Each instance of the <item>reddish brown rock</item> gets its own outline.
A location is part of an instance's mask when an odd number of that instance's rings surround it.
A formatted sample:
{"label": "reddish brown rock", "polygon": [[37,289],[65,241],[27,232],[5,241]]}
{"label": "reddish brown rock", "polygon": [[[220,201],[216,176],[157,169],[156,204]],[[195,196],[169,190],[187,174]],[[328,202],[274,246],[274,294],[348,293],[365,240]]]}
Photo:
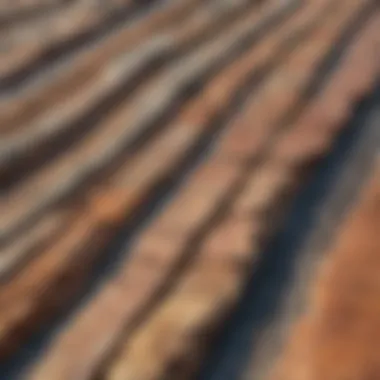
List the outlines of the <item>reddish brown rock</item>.
{"label": "reddish brown rock", "polygon": [[[310,100],[303,97],[325,57],[334,49],[342,32],[374,1],[310,1],[304,4],[248,1],[158,1],[152,13],[142,9],[139,16],[107,33],[99,28],[109,20],[106,11],[88,13],[88,19],[80,21],[89,3],[78,0],[58,6],[45,20],[47,24],[56,22],[56,33],[43,40],[38,37],[42,27],[37,18],[9,31],[12,51],[0,66],[14,74],[21,68],[32,68],[17,88],[1,87],[0,128],[4,138],[0,144],[0,183],[5,196],[1,199],[0,240],[0,356],[16,355],[31,334],[60,314],[68,318],[56,336],[52,337],[27,375],[34,379],[74,380],[99,378],[153,380],[169,374],[174,378],[184,378],[193,373],[209,338],[233,307],[246,278],[246,270],[272,230],[310,163],[327,154],[357,101],[370,90],[378,73],[378,14],[369,15],[334,66],[322,87]],[[100,36],[71,55],[61,50],[50,67],[38,76],[32,66],[46,51],[90,28],[98,28]],[[115,238],[124,226],[135,226],[135,219],[143,219],[142,231],[134,233],[129,248],[120,248],[120,262],[101,279],[94,278],[94,268],[113,259]],[[94,291],[77,312],[66,311],[89,284]],[[150,221],[143,211],[159,201],[166,201]],[[112,6],[129,7],[129,0],[113,1]],[[21,37],[30,26],[30,35],[23,43]],[[161,62],[153,68],[151,61],[159,58]],[[136,75],[148,68],[147,76]]]}
{"label": "reddish brown rock", "polygon": [[340,380],[346,379],[361,380],[377,379],[380,375],[380,310],[378,302],[380,295],[380,243],[378,237],[380,226],[380,172],[378,167],[374,177],[366,187],[356,206],[349,214],[336,239],[328,253],[315,282],[306,314],[296,326],[277,369],[272,379],[309,380],[313,379]]}

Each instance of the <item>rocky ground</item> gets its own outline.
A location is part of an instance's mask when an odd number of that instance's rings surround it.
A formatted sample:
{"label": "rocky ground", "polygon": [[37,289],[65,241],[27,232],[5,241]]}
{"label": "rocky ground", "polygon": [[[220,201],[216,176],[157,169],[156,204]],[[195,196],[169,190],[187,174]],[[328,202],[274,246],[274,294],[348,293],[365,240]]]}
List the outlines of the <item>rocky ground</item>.
{"label": "rocky ground", "polygon": [[1,188],[0,235],[0,379],[108,380],[211,379],[373,380],[380,377],[378,346],[380,311],[377,305],[380,244],[377,240],[379,184],[376,158],[379,146],[380,11],[378,0],[290,0],[286,1],[220,0],[105,1],[89,0],[25,0],[0,3],[0,180]]}

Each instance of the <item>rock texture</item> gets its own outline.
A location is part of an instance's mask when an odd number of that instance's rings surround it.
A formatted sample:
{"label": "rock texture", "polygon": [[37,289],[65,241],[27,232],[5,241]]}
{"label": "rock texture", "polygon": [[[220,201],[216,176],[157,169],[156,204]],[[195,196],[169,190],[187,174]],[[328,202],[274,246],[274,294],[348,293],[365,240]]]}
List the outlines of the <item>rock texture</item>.
{"label": "rock texture", "polygon": [[380,16],[377,0],[240,1],[192,0],[135,2],[128,0],[101,2],[93,0],[49,1],[8,2],[0,7],[2,57],[0,63],[0,181],[1,185],[0,242],[0,358],[16,363],[24,347],[35,352],[30,342],[37,339],[42,347],[21,370],[25,378],[43,380],[93,379],[132,380],[192,377],[209,340],[234,306],[250,269],[279,221],[286,205],[313,164],[331,151],[355,104],[375,86],[380,70]]}
{"label": "rock texture", "polygon": [[380,375],[379,344],[379,329],[380,313],[378,306],[380,262],[380,245],[378,237],[380,226],[379,202],[380,198],[380,172],[378,167],[373,178],[366,188],[354,209],[350,212],[324,262],[312,291],[310,304],[306,314],[296,326],[294,333],[273,378],[278,379],[364,379],[377,379]]}

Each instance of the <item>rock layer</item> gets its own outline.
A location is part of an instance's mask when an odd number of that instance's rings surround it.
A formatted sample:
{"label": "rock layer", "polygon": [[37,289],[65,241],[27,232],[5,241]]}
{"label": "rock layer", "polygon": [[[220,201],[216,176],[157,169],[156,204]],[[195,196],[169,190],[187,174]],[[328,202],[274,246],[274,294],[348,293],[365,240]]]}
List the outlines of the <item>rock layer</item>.
{"label": "rock layer", "polygon": [[380,312],[378,307],[380,262],[380,245],[378,237],[380,222],[379,202],[380,198],[380,172],[379,167],[354,208],[349,214],[324,261],[312,291],[310,303],[305,314],[298,323],[273,378],[278,379],[363,379],[374,379],[380,376],[379,345],[379,329]]}
{"label": "rock layer", "polygon": [[[8,54],[0,63],[0,176],[2,196],[0,218],[0,358],[14,361],[34,334],[43,337],[43,354],[35,356],[25,372],[26,379],[134,379],[184,378],[193,374],[209,339],[203,336],[212,336],[235,305],[251,267],[281,219],[281,215],[314,163],[332,150],[356,103],[375,86],[379,73],[380,17],[377,1],[310,0],[306,2],[191,0],[138,2],[113,0],[104,7],[94,0],[12,2],[0,9],[5,25],[0,31]],[[58,333],[40,331],[60,317]]]}

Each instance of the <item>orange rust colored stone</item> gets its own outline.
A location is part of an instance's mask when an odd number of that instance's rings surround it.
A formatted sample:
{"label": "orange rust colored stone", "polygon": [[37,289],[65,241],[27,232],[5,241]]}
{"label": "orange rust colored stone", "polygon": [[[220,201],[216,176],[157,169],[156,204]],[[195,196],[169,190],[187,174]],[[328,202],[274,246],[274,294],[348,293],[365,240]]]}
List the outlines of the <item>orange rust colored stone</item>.
{"label": "orange rust colored stone", "polygon": [[380,230],[380,171],[378,166],[376,172],[353,210],[348,215],[324,261],[311,293],[311,299],[306,313],[296,325],[275,374],[272,379],[311,380],[347,380],[368,380],[377,379],[380,375],[380,308],[379,304],[380,294],[380,242],[378,238]]}

